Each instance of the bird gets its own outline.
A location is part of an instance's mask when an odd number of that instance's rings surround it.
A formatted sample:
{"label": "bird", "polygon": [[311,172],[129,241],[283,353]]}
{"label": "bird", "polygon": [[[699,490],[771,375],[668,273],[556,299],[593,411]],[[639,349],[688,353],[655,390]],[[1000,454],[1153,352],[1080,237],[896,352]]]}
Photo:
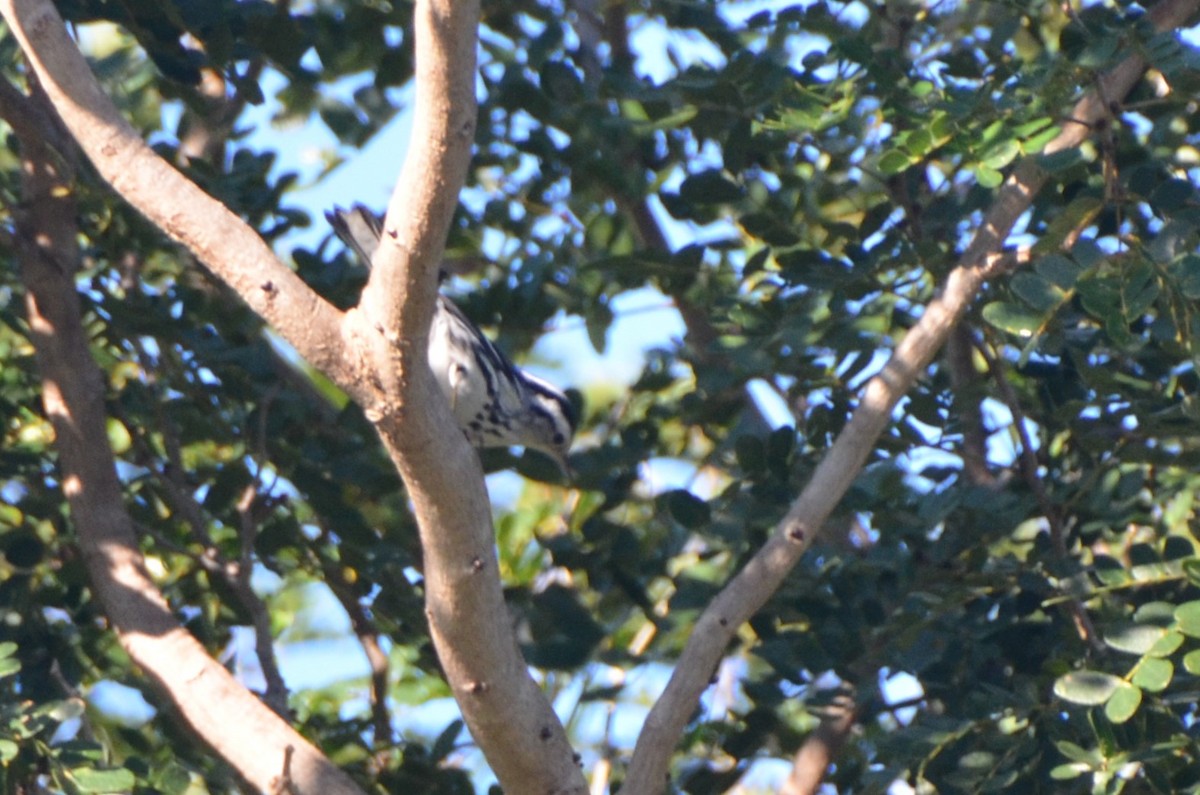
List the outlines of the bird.
{"label": "bird", "polygon": [[[577,414],[571,401],[558,387],[519,368],[447,297],[439,291],[429,335],[428,361],[436,381],[466,439],[477,449],[520,446],[547,454],[565,474],[570,475],[567,457],[577,426]],[[382,218],[359,203],[347,210],[337,206],[324,215],[336,235],[369,268],[382,234]]]}

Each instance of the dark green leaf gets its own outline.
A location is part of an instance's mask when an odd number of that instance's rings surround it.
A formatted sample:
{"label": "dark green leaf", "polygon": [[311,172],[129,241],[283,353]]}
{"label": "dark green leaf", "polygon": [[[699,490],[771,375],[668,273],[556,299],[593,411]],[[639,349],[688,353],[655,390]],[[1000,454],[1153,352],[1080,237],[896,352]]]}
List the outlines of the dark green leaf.
{"label": "dark green leaf", "polygon": [[984,306],[982,311],[983,317],[987,322],[996,328],[1019,337],[1030,337],[1041,327],[1042,317],[1039,313],[1035,313],[1015,304],[1004,302],[993,302]]}
{"label": "dark green leaf", "polygon": [[1067,294],[1053,282],[1038,273],[1025,271],[1017,274],[1012,278],[1012,289],[1018,296],[1037,312],[1045,313],[1054,310],[1066,300]]}
{"label": "dark green leaf", "polygon": [[711,520],[710,510],[708,505],[702,500],[685,490],[676,490],[665,493],[664,499],[672,517],[682,525],[690,529],[695,529],[707,525]]}
{"label": "dark green leaf", "polygon": [[454,751],[458,738],[462,731],[464,725],[461,720],[454,720],[440,733],[431,747],[429,752],[431,760],[436,763],[441,763]]}
{"label": "dark green leaf", "polygon": [[1051,254],[1038,259],[1035,265],[1036,272],[1061,289],[1068,290],[1072,288],[1083,272],[1083,268],[1070,258],[1057,254]]}
{"label": "dark green leaf", "polygon": [[680,198],[686,203],[699,206],[734,202],[743,197],[743,190],[739,185],[718,170],[707,170],[687,177],[681,185],[679,192]]}

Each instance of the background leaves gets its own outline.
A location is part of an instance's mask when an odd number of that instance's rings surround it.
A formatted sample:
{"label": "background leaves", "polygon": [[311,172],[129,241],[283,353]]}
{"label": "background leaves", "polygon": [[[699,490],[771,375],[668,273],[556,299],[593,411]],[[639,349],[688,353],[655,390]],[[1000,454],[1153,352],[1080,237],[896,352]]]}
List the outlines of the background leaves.
{"label": "background leaves", "polygon": [[[965,355],[938,360],[901,407],[839,511],[794,575],[741,634],[679,747],[675,780],[686,792],[723,792],[762,760],[790,761],[836,693],[853,692],[860,722],[828,778],[841,791],[883,791],[898,781],[920,791],[1185,791],[1198,785],[1193,705],[1200,661],[1195,520],[1197,283],[1196,54],[1187,39],[1149,33],[1126,4],[870,4],[857,10],[826,2],[756,11],[705,3],[605,8],[603,18],[550,2],[485,5],[476,160],[451,238],[451,253],[468,263],[444,287],[513,354],[524,355],[547,327],[578,325],[604,351],[625,292],[652,287],[681,314],[683,337],[651,351],[631,384],[588,372],[579,379],[585,409],[573,490],[528,479],[497,510],[497,554],[524,651],[566,718],[586,770],[619,784],[632,739],[619,723],[643,712],[689,635],[691,619],[766,536],[845,422],[865,381],[920,314],[1014,163],[1031,156],[1052,176],[1010,243],[1031,247],[1030,264],[994,284],[965,322]],[[293,690],[287,706],[302,730],[365,785],[391,791],[484,792],[488,781],[449,707],[422,617],[421,557],[399,482],[359,410],[293,357],[217,283],[87,177],[78,186],[85,258],[78,282],[106,391],[123,484],[156,578],[185,624],[214,654],[254,661],[240,634],[255,612],[205,560],[249,557],[279,645],[373,634],[384,639],[390,697],[381,723],[364,678]],[[162,152],[284,248],[310,232],[290,253],[300,275],[341,307],[352,304],[366,274],[320,234],[292,194],[298,180],[247,135],[247,110],[268,101],[278,124],[318,118],[344,146],[322,156],[331,171],[399,112],[411,72],[410,7],[402,4],[60,3],[79,28],[107,19],[122,30],[92,62],[125,112]],[[128,721],[88,699],[99,683],[120,683],[160,704],[108,633],[84,579],[60,494],[15,269],[0,269],[0,497],[0,685],[5,691],[0,757],[8,790],[47,774],[65,791],[235,790],[228,773],[161,716]],[[1085,147],[1042,156],[1070,104],[1131,48],[1145,54],[1154,70]],[[0,193],[10,208],[20,202],[14,141],[0,152]],[[537,466],[497,451],[484,462],[538,476]],[[214,133],[215,157],[187,149],[197,129]],[[7,79],[22,80],[12,45],[1,42]],[[210,72],[224,80],[216,105],[197,80]],[[444,705],[428,727],[414,717],[428,703]]]}

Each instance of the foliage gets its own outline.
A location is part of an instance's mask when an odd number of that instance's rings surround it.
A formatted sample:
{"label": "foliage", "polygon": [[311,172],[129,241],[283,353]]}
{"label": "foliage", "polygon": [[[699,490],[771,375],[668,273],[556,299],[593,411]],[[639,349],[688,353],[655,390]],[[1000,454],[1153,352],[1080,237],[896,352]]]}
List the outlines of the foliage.
{"label": "foliage", "polygon": [[[923,792],[1168,792],[1200,789],[1195,700],[1200,666],[1196,340],[1200,334],[1200,195],[1197,191],[1197,52],[1173,34],[1153,34],[1129,4],[993,3],[756,5],[646,2],[631,10],[525,0],[485,5],[476,160],[450,242],[455,253],[486,254],[486,265],[446,286],[511,352],[526,352],[547,325],[582,321],[595,348],[604,349],[621,294],[651,285],[677,305],[688,329],[680,343],[652,351],[633,385],[589,381],[572,488],[539,482],[539,461],[490,452],[485,463],[532,476],[512,506],[498,506],[498,555],[527,658],[573,713],[569,726],[589,772],[614,759],[617,783],[630,746],[613,721],[646,707],[637,680],[671,668],[696,613],[767,536],[854,408],[859,387],[918,318],[1015,161],[1032,156],[1051,176],[1012,242],[1031,246],[1031,263],[995,283],[966,320],[967,366],[939,359],[904,403],[839,512],[796,572],[728,650],[741,684],[698,711],[677,752],[677,784],[692,794],[725,791],[754,761],[791,758],[837,690],[853,690],[861,723],[828,777],[840,791],[884,791],[897,779]],[[307,584],[324,583],[343,607],[365,606],[370,631],[390,639],[393,739],[372,722],[360,682],[290,694],[294,722],[339,764],[377,791],[473,792],[452,712],[427,736],[409,726],[410,709],[446,695],[422,615],[421,554],[399,481],[360,410],[286,352],[253,314],[93,179],[77,186],[86,259],[78,278],[94,356],[105,373],[112,436],[128,501],[159,584],[191,632],[220,655],[256,610],[204,561],[243,559],[248,531],[276,639],[324,631],[295,625]],[[47,778],[64,791],[228,792],[238,783],[165,716],[130,723],[102,710],[71,708],[99,682],[121,682],[159,703],[114,641],[87,586],[59,485],[15,268],[1,269],[0,633],[4,695],[0,757],[7,792]],[[94,67],[130,118],[174,161],[187,131],[212,111],[197,82],[204,69],[224,75],[233,108],[273,101],[280,124],[318,117],[345,146],[329,163],[370,140],[392,116],[412,71],[409,6],[397,3],[72,2],[59,5],[75,22],[114,21],[123,31],[96,53]],[[191,177],[280,244],[313,221],[289,196],[296,182],[236,124],[222,158],[186,162]],[[1043,156],[1068,107],[1131,50],[1145,55],[1152,70],[1085,147]],[[334,245],[292,251],[299,274],[336,304],[351,305],[366,274]],[[0,192],[9,208],[20,204],[15,142],[0,154]],[[655,490],[653,474],[666,458],[688,469],[687,488]],[[903,673],[919,686],[918,697],[899,705],[886,683]],[[984,478],[963,465],[984,438],[990,472]],[[21,81],[11,39],[2,40],[8,80]],[[264,98],[262,74],[277,74],[284,87]]]}

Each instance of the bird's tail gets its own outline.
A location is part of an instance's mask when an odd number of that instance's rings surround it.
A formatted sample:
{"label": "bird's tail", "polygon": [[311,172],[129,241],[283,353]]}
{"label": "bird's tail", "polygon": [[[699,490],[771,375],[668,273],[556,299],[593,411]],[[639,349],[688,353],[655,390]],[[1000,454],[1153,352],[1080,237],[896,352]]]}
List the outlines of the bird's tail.
{"label": "bird's tail", "polygon": [[354,250],[364,264],[369,268],[378,246],[382,231],[382,219],[363,205],[357,204],[347,210],[339,207],[326,212],[325,216],[336,235],[348,246]]}

